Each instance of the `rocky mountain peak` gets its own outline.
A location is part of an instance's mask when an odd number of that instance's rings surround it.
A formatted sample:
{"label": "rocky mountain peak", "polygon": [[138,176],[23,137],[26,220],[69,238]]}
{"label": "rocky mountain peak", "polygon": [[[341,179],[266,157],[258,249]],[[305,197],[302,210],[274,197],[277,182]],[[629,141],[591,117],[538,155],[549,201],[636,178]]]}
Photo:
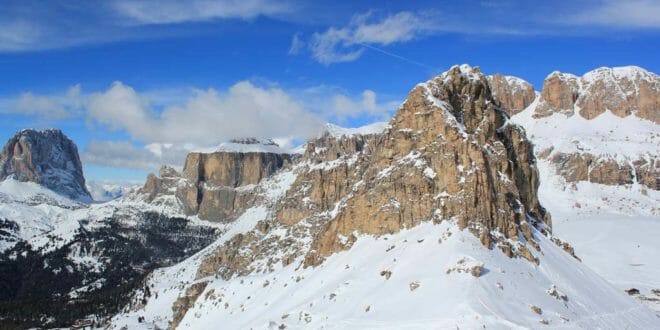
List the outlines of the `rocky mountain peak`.
{"label": "rocky mountain peak", "polygon": [[[456,123],[460,128],[468,133],[473,133],[483,124],[487,124],[498,118],[484,118],[492,116],[492,107],[486,103],[492,101],[492,96],[486,76],[481,73],[479,67],[471,67],[465,64],[460,66],[454,66],[447,71],[425,83],[417,86],[409,95],[408,100],[413,102],[412,107],[403,107],[395,117],[395,122],[401,116],[405,117],[411,114],[404,110],[413,111],[412,115],[420,115],[417,110],[421,107],[428,109],[428,106],[440,108],[445,119]],[[399,127],[401,128],[418,129],[426,123],[410,122],[414,127]]]}
{"label": "rocky mountain peak", "polygon": [[537,199],[538,175],[531,145],[520,127],[506,124],[506,116],[493,97],[487,78],[476,68],[464,65],[453,67],[445,73],[415,87],[388,126],[380,133],[356,135],[327,136],[309,144],[295,182],[278,206],[277,221],[291,228],[312,228],[313,243],[305,258],[305,265],[319,265],[329,254],[349,248],[356,234],[387,235],[429,221],[455,220],[460,228],[469,228],[488,247],[497,246],[510,256],[519,255],[532,261],[536,260],[524,243],[511,245],[507,239],[521,240],[534,246],[532,234],[535,228],[547,233],[550,229],[550,217]]}
{"label": "rocky mountain peak", "polygon": [[556,112],[571,116],[578,112],[580,116],[586,119],[593,119],[608,110],[618,117],[625,117],[632,115],[651,121],[657,124],[660,123],[660,112],[656,111],[660,108],[660,77],[639,67],[632,66],[607,68],[603,67],[596,69],[585,74],[581,77],[556,71],[552,73],[545,79],[539,105],[536,110],[536,118],[546,117]]}
{"label": "rocky mountain peak", "polygon": [[76,145],[58,129],[39,130],[27,129],[15,134],[4,147],[0,156],[0,180],[11,178],[25,182],[35,182],[63,195],[75,199],[91,200],[91,196],[86,187],[81,163]]}

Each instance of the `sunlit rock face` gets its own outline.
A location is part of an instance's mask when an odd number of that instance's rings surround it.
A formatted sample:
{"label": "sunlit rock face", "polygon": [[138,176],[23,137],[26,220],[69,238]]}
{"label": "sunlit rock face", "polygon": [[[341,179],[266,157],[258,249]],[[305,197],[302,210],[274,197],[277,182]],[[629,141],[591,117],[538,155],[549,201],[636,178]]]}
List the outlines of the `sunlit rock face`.
{"label": "sunlit rock face", "polygon": [[295,156],[282,150],[273,141],[247,138],[230,141],[220,146],[217,151],[205,152],[193,152],[188,155],[181,173],[168,166],[161,168],[159,176],[152,174],[148,177],[144,187],[137,192],[140,197],[148,203],[178,208],[188,215],[198,215],[200,219],[224,222],[230,222],[251,205],[249,201],[253,195],[252,190],[253,186],[282,168],[290,164]]}
{"label": "sunlit rock face", "polygon": [[632,115],[660,124],[660,77],[639,67],[629,66],[625,67],[609,68],[604,67],[591,71],[580,77],[570,74],[558,72],[553,72],[545,79],[537,112],[537,117],[544,117],[556,112],[572,115],[577,112],[586,119],[593,119],[608,110],[619,117],[626,117]]}

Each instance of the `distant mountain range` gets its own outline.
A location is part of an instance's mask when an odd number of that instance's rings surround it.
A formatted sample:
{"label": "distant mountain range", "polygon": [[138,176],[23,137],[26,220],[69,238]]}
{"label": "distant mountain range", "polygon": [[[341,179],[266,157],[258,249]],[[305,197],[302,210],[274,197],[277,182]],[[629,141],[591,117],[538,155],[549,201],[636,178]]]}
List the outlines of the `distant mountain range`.
{"label": "distant mountain range", "polygon": [[660,328],[660,244],[655,237],[660,230],[660,77],[639,67],[599,68],[580,77],[556,71],[548,75],[540,92],[520,78],[501,75],[486,76],[476,67],[460,65],[414,87],[390,122],[349,129],[332,125],[297,151],[282,150],[272,140],[244,139],[230,141],[212,150],[189,153],[181,171],[166,166],[139,186],[86,183],[75,144],[58,130],[24,130],[8,141],[0,157],[0,328],[63,327],[83,320],[116,329],[276,329],[321,328],[339,329],[422,328]]}

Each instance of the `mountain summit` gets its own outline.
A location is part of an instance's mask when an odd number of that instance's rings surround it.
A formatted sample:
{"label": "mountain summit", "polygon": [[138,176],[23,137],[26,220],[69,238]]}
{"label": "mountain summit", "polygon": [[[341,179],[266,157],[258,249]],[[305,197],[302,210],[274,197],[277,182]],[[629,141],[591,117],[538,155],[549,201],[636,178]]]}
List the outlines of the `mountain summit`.
{"label": "mountain summit", "polygon": [[82,166],[76,145],[58,129],[49,129],[41,131],[32,129],[25,129],[14,135],[4,147],[0,156],[0,180],[11,178],[23,182],[34,182],[67,197],[80,200],[91,200],[91,196],[85,185]]}

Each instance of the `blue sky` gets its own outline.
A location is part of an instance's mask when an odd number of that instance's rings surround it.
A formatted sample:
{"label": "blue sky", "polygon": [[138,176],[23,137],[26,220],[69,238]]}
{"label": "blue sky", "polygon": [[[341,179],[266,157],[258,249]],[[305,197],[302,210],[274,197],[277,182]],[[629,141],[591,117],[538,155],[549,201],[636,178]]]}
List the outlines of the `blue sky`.
{"label": "blue sky", "polygon": [[5,140],[22,128],[59,127],[78,144],[88,180],[140,180],[163,164],[181,165],[187,151],[215,145],[232,137],[245,136],[270,137],[284,145],[294,144],[318,133],[325,121],[351,127],[389,118],[414,85],[446,70],[453,64],[467,63],[480,66],[485,73],[501,73],[523,77],[539,90],[546,75],[555,70],[581,74],[601,66],[637,65],[658,73],[660,69],[660,0],[603,1],[589,0],[544,2],[528,1],[359,1],[333,2],[248,0],[236,1],[78,1],[1,1],[0,9],[0,140]]}

